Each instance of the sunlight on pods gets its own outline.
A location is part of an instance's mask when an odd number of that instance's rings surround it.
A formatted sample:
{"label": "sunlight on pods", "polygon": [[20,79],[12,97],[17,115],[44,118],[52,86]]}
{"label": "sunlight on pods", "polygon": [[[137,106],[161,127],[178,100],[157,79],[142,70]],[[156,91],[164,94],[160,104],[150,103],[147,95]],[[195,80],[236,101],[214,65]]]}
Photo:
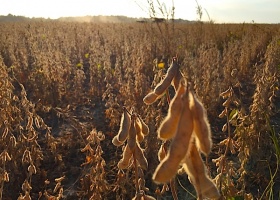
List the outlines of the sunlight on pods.
{"label": "sunlight on pods", "polygon": [[[158,138],[164,141],[159,150],[158,154],[158,158],[160,162],[153,175],[153,180],[157,183],[162,183],[166,185],[167,182],[173,179],[176,174],[183,169],[187,173],[191,183],[194,185],[198,199],[210,198],[213,199],[218,199],[220,196],[219,192],[216,186],[209,176],[202,159],[200,153],[202,153],[207,156],[210,152],[212,147],[211,131],[209,122],[207,117],[207,113],[202,103],[191,89],[190,83],[185,80],[179,70],[179,65],[174,57],[170,66],[164,79],[156,86],[154,90],[147,95],[143,100],[147,105],[151,104],[166,92],[167,88],[172,85],[176,93],[170,102],[167,115],[163,120],[158,129]],[[168,149],[166,147],[166,141],[171,139],[171,143]],[[156,98],[150,98],[153,94]]]}
{"label": "sunlight on pods", "polygon": [[118,162],[118,166],[119,170],[129,169],[130,167],[134,167],[135,175],[135,182],[136,194],[133,199],[141,200],[150,199],[154,199],[154,198],[144,193],[149,190],[145,186],[144,175],[142,169],[147,171],[148,166],[148,162],[145,156],[144,149],[139,145],[149,133],[149,128],[142,118],[133,111],[129,112],[126,107],[123,107],[123,111],[120,123],[120,127],[118,133],[112,140],[113,144],[118,147],[123,145],[122,151],[123,151],[121,160]]}

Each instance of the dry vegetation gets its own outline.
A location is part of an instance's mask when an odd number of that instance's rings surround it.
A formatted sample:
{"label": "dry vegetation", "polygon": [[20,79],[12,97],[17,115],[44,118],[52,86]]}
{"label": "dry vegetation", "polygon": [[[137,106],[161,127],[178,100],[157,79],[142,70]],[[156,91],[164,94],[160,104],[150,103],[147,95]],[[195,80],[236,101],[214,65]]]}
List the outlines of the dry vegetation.
{"label": "dry vegetation", "polygon": [[[191,138],[189,157],[195,156],[203,160],[196,162],[201,168],[207,179],[212,178],[223,199],[279,199],[280,174],[278,169],[280,161],[280,116],[279,112],[280,106],[280,26],[259,24],[205,24],[201,23],[187,24],[104,24],[53,22],[24,23],[1,23],[0,30],[0,188],[0,199],[154,199],[190,199],[201,198],[196,176],[190,176],[191,184],[185,173],[180,172],[164,185],[157,185],[153,180],[153,175],[159,164],[158,157],[163,161],[168,149],[172,150],[172,142],[159,140],[157,131],[166,117],[170,115],[169,107],[176,96],[176,87],[166,87],[154,104],[146,105],[142,99],[154,89],[165,76],[174,56],[176,56],[181,76],[190,83],[192,98],[197,98],[204,107],[201,112],[206,112],[212,134],[211,152],[201,156],[198,151],[204,144],[193,143]],[[183,165],[186,171],[191,171],[192,160]],[[133,134],[119,131],[121,122],[121,128],[133,129]],[[149,134],[144,132],[145,124],[149,127]],[[175,171],[179,167],[180,161],[176,162]],[[185,117],[195,119],[195,115]],[[183,109],[191,110],[191,106]],[[121,117],[125,111],[127,116]]]}

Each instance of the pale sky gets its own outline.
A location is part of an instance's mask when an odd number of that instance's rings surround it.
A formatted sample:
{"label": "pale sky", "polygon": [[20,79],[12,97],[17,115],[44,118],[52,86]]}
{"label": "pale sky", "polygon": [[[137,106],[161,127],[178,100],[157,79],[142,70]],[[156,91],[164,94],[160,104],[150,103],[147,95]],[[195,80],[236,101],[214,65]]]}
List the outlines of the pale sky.
{"label": "pale sky", "polygon": [[[65,16],[108,15],[122,15],[132,17],[149,17],[148,10],[149,7],[148,0],[0,0],[0,15],[5,15],[10,14],[31,17],[57,18]],[[203,15],[202,20],[207,21],[209,20],[205,10],[209,13],[211,19],[219,23],[235,23],[252,22],[253,19],[255,23],[280,23],[280,0],[197,0],[202,7]],[[175,8],[175,18],[180,18],[190,20],[195,20],[199,18],[196,12],[197,5],[195,0],[173,0]],[[164,3],[168,11],[172,9],[172,0],[159,0],[159,2]],[[157,0],[153,0],[156,6],[158,7]],[[162,17],[159,13],[157,17]]]}

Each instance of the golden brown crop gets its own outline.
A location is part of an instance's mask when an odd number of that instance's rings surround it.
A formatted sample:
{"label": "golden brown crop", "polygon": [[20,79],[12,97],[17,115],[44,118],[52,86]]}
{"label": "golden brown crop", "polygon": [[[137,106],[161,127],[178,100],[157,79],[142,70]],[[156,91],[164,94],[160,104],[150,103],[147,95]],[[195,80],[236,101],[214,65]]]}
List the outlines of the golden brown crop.
{"label": "golden brown crop", "polygon": [[[280,61],[279,24],[259,24],[255,23],[231,24],[198,23],[126,24],[69,23],[54,21],[38,22],[30,21],[26,22],[0,23],[0,128],[1,164],[0,199],[62,199],[131,199],[135,194],[133,187],[138,181],[133,179],[138,168],[138,177],[144,177],[137,160],[130,159],[131,168],[120,170],[119,182],[114,182],[116,164],[124,149],[118,147],[127,145],[128,131],[119,138],[118,132],[120,127],[120,105],[133,106],[149,126],[152,134],[147,137],[149,127],[142,125],[142,135],[136,134],[136,141],[143,141],[140,147],[147,157],[150,166],[144,173],[151,174],[155,169],[157,152],[161,161],[169,149],[164,153],[160,147],[161,142],[153,133],[158,133],[160,124],[165,117],[170,98],[179,88],[179,80],[185,77],[193,84],[196,98],[203,103],[211,120],[214,137],[202,136],[208,131],[202,131],[201,137],[196,136],[198,131],[193,131],[197,152],[207,154],[212,145],[203,139],[213,139],[214,151],[207,155],[207,162],[215,156],[217,171],[211,163],[207,163],[211,175],[216,175],[216,182],[223,199],[239,196],[248,199],[247,193],[252,192],[250,199],[278,199],[278,177],[270,175],[269,171],[279,174],[276,148],[279,141],[279,120],[280,74],[279,65]],[[101,159],[102,150],[94,143],[96,136],[90,143],[87,137],[94,126],[107,135],[103,142],[104,160]],[[178,55],[180,67],[170,84],[168,79],[171,68],[165,73],[164,65],[172,61],[171,55]],[[157,87],[158,96],[153,89],[151,96],[146,96],[145,103],[150,104],[161,98],[157,105],[147,106],[141,101],[152,85]],[[67,175],[61,184],[52,183],[58,176]],[[185,191],[178,187],[179,200],[185,197]],[[194,125],[194,130],[203,129],[198,124],[202,122],[200,117]],[[153,190],[138,193],[142,197],[153,194]],[[76,192],[69,192],[65,185],[72,185]],[[159,194],[158,198],[169,198],[167,193]],[[155,58],[161,61],[161,65],[154,65]],[[54,163],[57,167],[49,169],[49,163]],[[71,184],[72,176],[78,180]],[[226,107],[220,111],[223,102]],[[77,158],[70,162],[68,158]],[[182,184],[188,184],[183,178]],[[153,182],[147,181],[149,187]],[[106,190],[106,184],[109,188],[114,190]],[[105,159],[108,165],[104,168]],[[173,88],[165,87],[171,84]],[[259,164],[263,161],[268,164]],[[276,137],[271,137],[274,132]]]}
{"label": "golden brown crop", "polygon": [[193,120],[192,115],[190,111],[189,104],[189,90],[185,91],[180,99],[182,106],[181,116],[178,124],[178,128],[176,134],[175,134],[170,147],[167,155],[161,162],[155,171],[154,175],[153,176],[153,180],[158,183],[164,183],[170,180],[177,172],[179,165],[186,154],[188,150],[189,144],[190,139],[193,131]]}

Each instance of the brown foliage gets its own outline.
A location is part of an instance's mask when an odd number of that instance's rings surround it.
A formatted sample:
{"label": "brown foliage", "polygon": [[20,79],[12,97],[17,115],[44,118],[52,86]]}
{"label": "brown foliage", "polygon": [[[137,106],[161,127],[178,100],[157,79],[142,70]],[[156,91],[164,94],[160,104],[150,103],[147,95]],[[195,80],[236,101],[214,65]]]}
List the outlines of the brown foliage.
{"label": "brown foliage", "polygon": [[[168,103],[177,89],[182,76],[193,84],[194,92],[207,111],[213,135],[213,148],[209,156],[216,159],[216,165],[208,163],[210,177],[215,176],[221,186],[220,191],[224,197],[245,196],[251,192],[256,199],[260,197],[269,183],[271,178],[267,171],[276,169],[275,149],[270,139],[270,131],[267,120],[274,126],[279,139],[279,100],[280,25],[252,24],[173,24],[172,28],[167,24],[105,24],[54,22],[1,23],[0,30],[0,166],[0,189],[2,199],[30,198],[34,199],[61,198],[89,198],[118,199],[141,198],[155,196],[156,185],[149,180],[157,165],[157,150],[161,147],[156,133],[168,111]],[[142,124],[142,131],[144,138],[138,151],[143,167],[147,167],[142,155],[144,150],[148,165],[144,178],[149,191],[135,195],[134,182],[125,179],[134,173],[130,170],[117,172],[116,166],[122,154],[120,148],[114,146],[111,141],[118,131],[123,106],[132,107],[148,126],[150,134],[146,134],[148,127]],[[165,87],[155,94],[156,103],[146,106],[142,100],[165,77],[169,77],[165,81],[174,86],[175,90]],[[172,74],[173,80],[166,74],[175,54],[178,59],[179,72]],[[233,97],[224,106],[219,94],[231,86]],[[202,143],[200,149],[208,153],[210,145]],[[279,180],[275,178],[274,191],[278,190]],[[97,142],[101,135],[100,130],[105,137],[104,141]],[[231,174],[225,177],[224,170],[230,170]],[[226,105],[227,111],[217,118]],[[56,182],[55,178],[65,177],[61,182]],[[181,198],[185,197],[184,190],[180,190]],[[221,132],[228,116],[224,130],[229,132]],[[158,30],[159,26],[165,26],[165,29]],[[234,185],[225,185],[226,180]],[[159,63],[164,63],[165,68],[160,67]],[[142,136],[138,135],[140,141]],[[187,181],[182,182],[187,185]]]}

